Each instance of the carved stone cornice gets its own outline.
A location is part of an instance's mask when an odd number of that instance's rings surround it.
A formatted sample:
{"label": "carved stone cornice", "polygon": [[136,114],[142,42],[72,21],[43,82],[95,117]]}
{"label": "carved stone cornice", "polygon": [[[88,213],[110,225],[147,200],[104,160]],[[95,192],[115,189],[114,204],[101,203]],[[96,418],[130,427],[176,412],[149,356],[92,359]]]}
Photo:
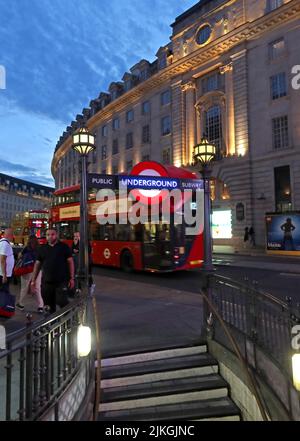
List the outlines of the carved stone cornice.
{"label": "carved stone cornice", "polygon": [[187,92],[185,91],[196,89],[196,84],[195,80],[191,80],[193,81],[190,81],[181,85],[181,88],[183,92]]}
{"label": "carved stone cornice", "polygon": [[215,105],[220,105],[223,109],[226,105],[226,96],[224,92],[216,90],[208,93],[202,96],[198,100],[195,105],[195,107],[199,116],[205,111],[206,111],[211,107]]}
{"label": "carved stone cornice", "polygon": [[231,62],[227,64],[222,66],[219,68],[221,75],[223,75],[228,72],[231,72],[233,69],[233,62]]}
{"label": "carved stone cornice", "polygon": [[[182,60],[177,61],[127,92],[117,99],[109,104],[89,119],[87,123],[88,129],[92,130],[98,125],[102,124],[112,118],[114,114],[121,111],[126,107],[139,101],[145,94],[150,92],[163,84],[169,84],[176,76],[185,74],[205,63],[219,57],[228,51],[248,40],[256,39],[269,31],[290,21],[300,17],[300,4],[299,0],[292,0],[271,13],[263,16],[252,22],[249,22],[213,41],[206,46],[198,49],[187,56]],[[55,153],[52,164],[52,173],[55,171],[58,161],[61,157],[71,146],[71,136],[63,143]]]}

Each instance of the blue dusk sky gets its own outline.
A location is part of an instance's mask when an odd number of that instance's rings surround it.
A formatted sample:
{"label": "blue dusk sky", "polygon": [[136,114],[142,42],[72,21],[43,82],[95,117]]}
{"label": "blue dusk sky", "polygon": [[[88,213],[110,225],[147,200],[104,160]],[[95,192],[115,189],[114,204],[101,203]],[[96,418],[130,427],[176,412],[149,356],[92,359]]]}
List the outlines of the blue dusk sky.
{"label": "blue dusk sky", "polygon": [[[177,16],[195,4],[198,0],[0,0],[0,149],[0,172],[45,185],[53,185],[50,167],[54,149],[57,141],[65,128],[84,107],[102,91],[107,91],[109,84],[113,81],[120,81],[124,73],[141,59],[145,58],[152,62],[159,47],[168,43],[172,30],[170,26]],[[6,71],[6,89],[2,88]]]}

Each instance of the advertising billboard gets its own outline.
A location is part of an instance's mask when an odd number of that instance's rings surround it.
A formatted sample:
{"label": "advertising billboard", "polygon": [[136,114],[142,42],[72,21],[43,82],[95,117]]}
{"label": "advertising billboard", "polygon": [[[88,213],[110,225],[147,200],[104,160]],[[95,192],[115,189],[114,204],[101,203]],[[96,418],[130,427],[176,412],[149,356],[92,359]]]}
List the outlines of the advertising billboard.
{"label": "advertising billboard", "polygon": [[213,211],[212,216],[212,235],[213,239],[231,239],[232,237],[232,214],[231,210],[223,210],[221,211]]}
{"label": "advertising billboard", "polygon": [[266,214],[266,242],[267,253],[270,254],[300,255],[300,212],[290,212],[292,213],[278,214]]}

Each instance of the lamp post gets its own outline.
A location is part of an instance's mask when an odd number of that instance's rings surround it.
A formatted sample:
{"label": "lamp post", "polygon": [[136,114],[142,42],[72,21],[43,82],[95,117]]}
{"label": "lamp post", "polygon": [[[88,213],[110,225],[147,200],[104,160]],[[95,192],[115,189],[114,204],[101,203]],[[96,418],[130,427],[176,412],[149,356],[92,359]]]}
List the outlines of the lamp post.
{"label": "lamp post", "polygon": [[89,242],[88,231],[88,221],[87,188],[87,157],[89,153],[95,149],[95,136],[88,132],[88,130],[84,127],[80,127],[73,135],[73,140],[72,149],[79,153],[81,160],[81,180],[80,203],[80,238],[79,261],[77,276],[80,279],[85,279],[85,283],[87,284],[88,278],[88,262],[89,258],[88,247]]}
{"label": "lamp post", "polygon": [[212,262],[212,242],[211,221],[210,217],[211,213],[210,183],[211,171],[209,167],[211,162],[216,158],[216,146],[210,143],[205,136],[201,139],[201,143],[195,146],[193,154],[195,164],[200,163],[202,167],[201,170],[203,176],[204,184],[204,260],[203,269],[209,272],[214,270]]}

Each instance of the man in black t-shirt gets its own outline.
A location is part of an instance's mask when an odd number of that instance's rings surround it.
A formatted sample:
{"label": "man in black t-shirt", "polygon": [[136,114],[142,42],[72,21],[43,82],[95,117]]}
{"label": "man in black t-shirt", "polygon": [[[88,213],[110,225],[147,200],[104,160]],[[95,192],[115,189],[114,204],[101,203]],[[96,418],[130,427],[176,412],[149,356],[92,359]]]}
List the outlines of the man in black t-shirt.
{"label": "man in black t-shirt", "polygon": [[63,308],[68,302],[67,293],[68,289],[73,290],[75,285],[74,282],[74,264],[70,248],[65,244],[59,241],[57,233],[53,228],[46,231],[47,244],[40,246],[39,249],[33,273],[31,284],[31,288],[34,292],[37,275],[41,269],[42,271],[42,279],[41,292],[45,305],[49,305],[51,314],[56,311],[56,303]]}

